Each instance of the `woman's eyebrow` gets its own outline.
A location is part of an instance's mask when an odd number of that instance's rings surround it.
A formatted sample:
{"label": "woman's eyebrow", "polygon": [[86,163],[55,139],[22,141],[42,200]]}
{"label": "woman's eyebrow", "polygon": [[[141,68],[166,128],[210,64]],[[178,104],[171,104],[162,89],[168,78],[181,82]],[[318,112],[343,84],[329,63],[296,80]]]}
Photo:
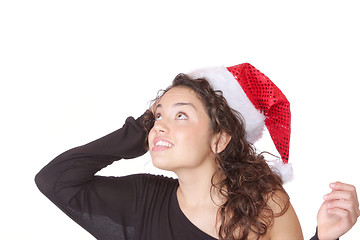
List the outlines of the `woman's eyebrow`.
{"label": "woman's eyebrow", "polygon": [[[192,106],[190,107],[194,108],[195,111],[197,111],[196,107],[193,105],[195,104],[183,102],[179,102],[174,104],[173,103],[172,107],[189,106]],[[158,108],[162,108],[162,105],[160,104],[158,104],[155,109],[156,110]]]}

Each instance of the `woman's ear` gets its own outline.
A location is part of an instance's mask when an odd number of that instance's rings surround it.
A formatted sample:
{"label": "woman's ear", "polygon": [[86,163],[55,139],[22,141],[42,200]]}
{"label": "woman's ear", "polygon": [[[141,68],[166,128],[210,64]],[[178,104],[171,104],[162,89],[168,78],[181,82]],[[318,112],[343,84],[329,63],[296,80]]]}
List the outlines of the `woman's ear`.
{"label": "woman's ear", "polygon": [[226,147],[230,141],[231,140],[231,136],[227,133],[223,131],[219,133],[214,135],[211,146],[213,152],[216,153],[221,153]]}

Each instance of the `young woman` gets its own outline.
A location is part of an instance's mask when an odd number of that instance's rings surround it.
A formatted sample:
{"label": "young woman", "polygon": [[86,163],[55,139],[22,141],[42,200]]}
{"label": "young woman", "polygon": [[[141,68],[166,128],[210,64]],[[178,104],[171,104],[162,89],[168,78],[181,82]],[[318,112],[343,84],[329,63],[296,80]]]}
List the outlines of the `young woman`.
{"label": "young woman", "polygon": [[[36,182],[40,190],[55,204],[80,225],[98,239],[154,239],[159,240],[182,239],[201,239],[205,240],[224,239],[303,239],[300,225],[288,196],[282,186],[282,179],[271,170],[261,155],[256,154],[252,146],[246,139],[246,132],[240,115],[231,109],[222,95],[213,90],[206,79],[193,79],[181,73],[175,79],[172,84],[154,103],[150,109],[138,119],[128,118],[122,128],[106,136],[82,146],[67,151],[57,157],[41,170],[36,177]],[[178,179],[146,174],[139,174],[121,177],[104,177],[94,175],[100,170],[117,160],[135,158],[142,155],[149,150],[153,163],[156,167],[176,173]]]}

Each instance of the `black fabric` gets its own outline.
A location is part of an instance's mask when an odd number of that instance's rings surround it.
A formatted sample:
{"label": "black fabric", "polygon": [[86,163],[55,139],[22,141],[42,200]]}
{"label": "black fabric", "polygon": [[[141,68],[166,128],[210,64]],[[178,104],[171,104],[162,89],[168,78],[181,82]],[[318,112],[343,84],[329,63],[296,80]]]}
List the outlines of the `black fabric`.
{"label": "black fabric", "polygon": [[[318,230],[316,227],[316,232],[315,235],[309,240],[319,240],[318,235]],[[340,238],[336,239],[339,240],[339,239]]]}
{"label": "black fabric", "polygon": [[140,123],[142,119],[136,120],[130,116],[122,128],[106,136],[87,144],[62,153],[41,170],[36,176],[35,180],[38,187],[49,199],[77,223],[98,239],[145,240],[195,239],[214,240],[214,238],[201,231],[187,219],[180,209],[176,195],[178,184],[177,179],[147,174],[139,174],[121,177],[104,177],[95,175],[98,171],[117,160],[124,158],[133,158],[143,155],[146,151],[144,144],[145,135]]}
{"label": "black fabric", "polygon": [[98,239],[115,240],[213,240],[216,239],[203,232],[190,222],[182,212],[177,201],[176,191],[178,187],[178,181],[175,179],[147,174],[139,174],[121,177],[105,177],[95,175],[98,171],[117,160],[134,158],[143,155],[146,151],[144,144],[145,134],[141,126],[142,116],[136,120],[130,116],[122,128],[106,136],[82,146],[71,149],[59,155],[41,170],[35,177],[35,181],[40,191],[44,194],[57,206],[71,218]]}
{"label": "black fabric", "polygon": [[316,232],[315,235],[309,240],[319,240],[318,236],[317,232],[318,233],[316,228]]}

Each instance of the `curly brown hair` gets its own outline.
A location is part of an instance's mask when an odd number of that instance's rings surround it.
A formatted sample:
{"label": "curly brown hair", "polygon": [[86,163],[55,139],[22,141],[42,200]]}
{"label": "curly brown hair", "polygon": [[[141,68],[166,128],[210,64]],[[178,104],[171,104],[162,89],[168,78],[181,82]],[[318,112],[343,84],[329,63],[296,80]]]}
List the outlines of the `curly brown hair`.
{"label": "curly brown hair", "polygon": [[[214,153],[219,168],[214,174],[211,181],[212,187],[218,189],[220,194],[226,198],[225,202],[219,207],[218,216],[220,220],[219,234],[220,239],[235,240],[244,240],[248,238],[249,234],[257,236],[258,239],[266,234],[269,228],[273,223],[275,217],[283,215],[289,207],[289,199],[282,185],[282,181],[280,177],[270,169],[264,158],[263,154],[257,154],[252,144],[246,140],[245,124],[241,114],[231,108],[223,96],[221,91],[215,91],[205,78],[193,79],[185,74],[178,74],[168,88],[158,95],[155,101],[161,98],[162,95],[172,88],[179,86],[186,87],[194,91],[204,105],[211,122],[210,128],[213,134],[225,132],[232,137],[226,148],[220,153]],[[153,112],[149,111],[145,114],[143,124],[148,134],[154,123]],[[275,213],[269,205],[270,200],[279,206],[281,210]],[[279,199],[285,199],[277,197],[279,192],[286,196],[285,202],[279,202]],[[217,175],[222,176],[220,182],[214,182],[215,176]]]}

